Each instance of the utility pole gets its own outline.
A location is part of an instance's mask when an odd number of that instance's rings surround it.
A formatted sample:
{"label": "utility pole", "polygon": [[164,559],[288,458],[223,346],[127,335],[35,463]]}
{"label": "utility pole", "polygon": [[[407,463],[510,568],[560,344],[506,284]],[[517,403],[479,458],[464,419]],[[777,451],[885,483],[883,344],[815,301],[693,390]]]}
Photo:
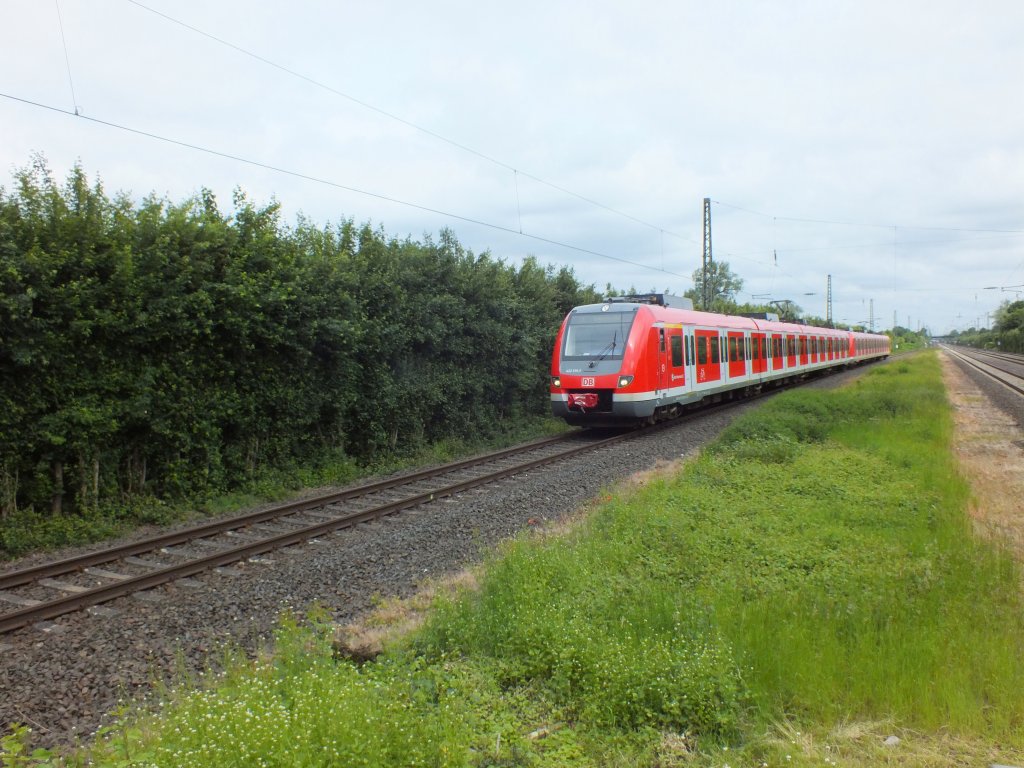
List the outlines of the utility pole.
{"label": "utility pole", "polygon": [[705,197],[703,201],[703,228],[704,232],[703,241],[702,282],[702,310],[711,311],[712,292],[710,284],[710,273],[712,262],[711,221],[710,198]]}
{"label": "utility pole", "polygon": [[832,282],[831,273],[827,277],[827,290],[826,313],[826,323],[829,328],[833,327],[833,314],[832,291]]}

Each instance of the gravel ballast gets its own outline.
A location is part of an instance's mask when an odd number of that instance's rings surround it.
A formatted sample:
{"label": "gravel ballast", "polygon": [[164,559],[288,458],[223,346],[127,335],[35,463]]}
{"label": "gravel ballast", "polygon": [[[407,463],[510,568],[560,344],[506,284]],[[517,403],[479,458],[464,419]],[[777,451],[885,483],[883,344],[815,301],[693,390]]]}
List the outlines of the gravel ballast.
{"label": "gravel ballast", "polygon": [[[536,522],[555,521],[570,515],[610,485],[637,472],[696,453],[740,413],[759,404],[755,402],[694,418],[676,427],[646,435],[377,522],[367,524],[173,584],[0,636],[0,724],[23,723],[33,728],[33,746],[67,745],[88,737],[121,702],[138,701],[158,687],[216,667],[227,644],[252,653],[266,645],[283,611],[304,609],[315,602],[331,611],[338,623],[350,621],[369,610],[381,596],[409,596],[425,578],[450,573],[478,560],[491,546]],[[835,386],[866,370],[862,368],[818,380],[808,386]]]}
{"label": "gravel ballast", "polygon": [[1005,386],[993,380],[981,372],[952,355],[947,355],[948,359],[955,363],[978,387],[990,400],[994,404],[1011,418],[1019,425],[1024,425],[1024,397],[1010,390]]}

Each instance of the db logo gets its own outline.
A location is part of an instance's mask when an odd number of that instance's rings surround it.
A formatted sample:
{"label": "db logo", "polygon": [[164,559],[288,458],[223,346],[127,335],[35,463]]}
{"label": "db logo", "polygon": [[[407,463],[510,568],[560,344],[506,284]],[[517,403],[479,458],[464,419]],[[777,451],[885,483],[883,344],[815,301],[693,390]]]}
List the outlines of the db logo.
{"label": "db logo", "polygon": [[595,387],[595,378],[589,377],[583,377],[581,380],[581,386],[586,387]]}

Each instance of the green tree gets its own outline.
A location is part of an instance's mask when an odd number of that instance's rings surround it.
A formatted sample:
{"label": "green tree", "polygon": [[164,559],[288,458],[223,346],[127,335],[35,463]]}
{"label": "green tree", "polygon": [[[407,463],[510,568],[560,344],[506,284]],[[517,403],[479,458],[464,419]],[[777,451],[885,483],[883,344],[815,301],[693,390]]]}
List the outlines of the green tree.
{"label": "green tree", "polygon": [[705,279],[703,269],[695,270],[692,275],[694,288],[684,292],[684,296],[693,300],[695,307],[701,310],[726,313],[734,311],[736,305],[735,296],[742,288],[744,281],[731,270],[728,262],[720,261],[711,261],[708,270],[707,281],[710,291],[711,301],[708,307],[703,306]]}

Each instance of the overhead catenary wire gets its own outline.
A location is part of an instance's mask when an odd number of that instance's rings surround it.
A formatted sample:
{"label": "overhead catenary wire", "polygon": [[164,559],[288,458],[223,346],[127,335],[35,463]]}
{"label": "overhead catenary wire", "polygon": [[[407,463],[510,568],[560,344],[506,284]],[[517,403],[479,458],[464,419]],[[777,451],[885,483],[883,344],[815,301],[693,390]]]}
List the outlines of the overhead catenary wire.
{"label": "overhead catenary wire", "polygon": [[83,120],[109,128],[119,130],[139,136],[226,159],[319,184],[476,225],[582,253],[612,260],[638,267],[686,279],[683,275],[610,254],[601,252],[483,220],[404,200],[385,194],[371,191],[275,165],[193,143],[72,111],[63,108],[0,92],[0,97],[27,105]]}
{"label": "overhead catenary wire", "polygon": [[[785,248],[786,253],[825,252],[842,249],[857,249],[882,248],[891,249],[893,262],[893,282],[889,292],[893,296],[900,292],[937,292],[945,288],[897,286],[898,250],[910,247],[930,247],[952,243],[961,243],[1017,237],[1024,233],[1024,229],[1009,229],[924,226],[905,224],[882,224],[871,222],[789,216],[771,214],[718,200],[711,200],[717,205],[772,220],[773,241],[777,238],[775,231],[776,222],[782,221],[833,226],[846,226],[882,229],[892,231],[891,237],[885,242],[854,244],[832,244],[810,248]],[[953,239],[902,239],[898,237],[899,230],[915,230],[923,232],[976,233],[985,236]],[[745,256],[764,254],[764,249],[742,253],[726,253],[725,255],[755,262]],[[796,276],[781,270],[795,280]],[[773,264],[778,271],[777,257]]]}
{"label": "overhead catenary wire", "polygon": [[69,83],[75,115],[79,115],[79,107],[75,91],[69,54],[63,24],[60,8],[59,0],[54,0],[56,9],[57,17],[63,48]]}
{"label": "overhead catenary wire", "polygon": [[538,183],[641,225],[685,241],[696,243],[693,239],[642,219],[520,169],[513,165],[372,104],[245,48],[241,46],[146,5],[138,0],[125,0],[130,4],[273,68],[390,119],[514,173],[517,185],[519,175]]}
{"label": "overhead catenary wire", "polygon": [[802,223],[879,228],[888,230],[896,227],[909,230],[988,233],[1017,234],[1024,234],[1024,229],[1004,229],[924,226],[902,224],[849,221],[809,218],[768,214],[717,200],[712,200],[714,204],[775,220]]}

